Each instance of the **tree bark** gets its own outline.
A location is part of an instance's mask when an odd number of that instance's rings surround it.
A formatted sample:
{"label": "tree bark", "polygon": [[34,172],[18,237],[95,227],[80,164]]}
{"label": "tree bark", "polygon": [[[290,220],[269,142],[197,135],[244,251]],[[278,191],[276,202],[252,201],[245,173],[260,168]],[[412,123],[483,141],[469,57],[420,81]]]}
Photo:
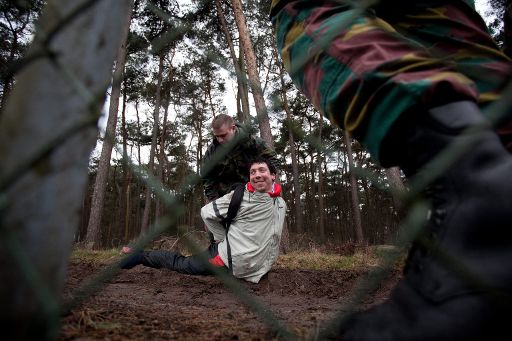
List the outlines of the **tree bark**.
{"label": "tree bark", "polygon": [[[162,128],[162,131],[160,135],[159,161],[158,174],[158,178],[163,187],[165,184],[165,165],[167,161],[165,153],[165,146],[167,134],[167,129],[168,113],[170,102],[171,95],[170,86],[168,91],[167,91],[164,103],[164,116]],[[174,50],[172,50],[169,63],[169,68],[167,76],[168,83],[172,85],[174,75],[173,70],[172,63],[174,56]],[[161,202],[160,198],[157,198],[155,213],[155,221],[162,215],[162,211]]]}
{"label": "tree bark", "polygon": [[247,75],[245,70],[244,54],[242,48],[239,51],[239,56],[237,60],[240,70],[240,79],[237,78],[238,88],[238,92],[243,112],[242,110],[240,120],[242,122],[247,122],[251,119],[249,102],[248,89],[249,84],[248,83]]}
{"label": "tree bark", "polygon": [[257,113],[261,136],[272,149],[273,147],[273,140],[271,132],[269,119],[261,85],[257,70],[257,66],[256,59],[242,7],[242,4],[240,0],[232,0],[233,8],[235,19],[239,33],[240,42],[244,53],[247,67],[247,72],[251,89],[252,89],[253,97]]}
{"label": "tree bark", "polygon": [[101,221],[103,212],[105,193],[110,167],[110,163],[113,145],[114,145],[119,105],[119,101],[127,51],[126,47],[131,18],[131,13],[129,13],[124,24],[123,31],[123,42],[118,49],[116,64],[114,72],[110,99],[109,112],[105,136],[102,147],[92,199],[92,203],[86,237],[85,244],[88,249],[97,249],[101,247]]}
{"label": "tree bark", "polygon": [[215,4],[218,16],[222,31],[226,39],[227,44],[229,48],[230,55],[232,59],[237,79],[238,87],[238,91],[239,97],[241,104],[241,117],[239,117],[240,121],[244,122],[248,120],[250,116],[249,105],[247,96],[244,96],[244,87],[246,87],[246,81],[245,72],[240,66],[239,61],[236,55],[233,42],[229,31],[225,16],[223,11],[219,0],[215,0]]}
{"label": "tree bark", "polygon": [[[325,241],[325,222],[324,216],[325,212],[324,208],[323,187],[323,182],[322,159],[322,155],[321,150],[317,150],[317,164],[319,181],[318,186],[318,192],[319,202],[318,200],[319,208],[319,235],[321,242]],[[320,146],[322,143],[323,116],[320,112],[319,131],[319,138]]]}
{"label": "tree bark", "polygon": [[[294,209],[295,213],[295,230],[299,233],[303,233],[303,212],[300,195],[301,195],[301,188],[300,186],[299,175],[297,153],[295,147],[295,143],[292,129],[288,129],[288,141],[290,148],[292,167],[293,189],[294,201],[295,205]],[[292,117],[286,93],[286,89],[284,79],[284,71],[281,62],[278,62],[280,72],[281,90],[281,97],[283,105],[283,110],[285,111],[288,122],[292,123]],[[274,47],[274,52],[277,53],[276,49]]]}
{"label": "tree bark", "polygon": [[[168,107],[169,105],[168,101],[165,101],[164,117],[163,120],[162,131],[160,135],[160,140],[158,160],[158,179],[163,187],[165,182],[164,175],[164,171],[166,158],[165,151],[165,139],[167,132]],[[160,198],[156,198],[155,215],[155,222],[162,215],[162,211],[161,202]]]}
{"label": "tree bark", "polygon": [[123,95],[123,108],[122,113],[121,128],[123,151],[123,159],[122,168],[123,172],[119,211],[119,225],[123,231],[122,236],[123,240],[126,241],[128,237],[129,215],[128,216],[129,208],[129,194],[131,178],[131,172],[128,166],[128,153],[127,146],[128,134],[126,126],[126,115],[127,95],[125,92]]}
{"label": "tree bark", "polygon": [[399,168],[394,167],[386,169],[386,172],[389,184],[393,190],[392,195],[393,193],[393,202],[396,209],[399,212],[402,208],[402,204],[400,200],[398,193],[403,193],[406,189],[401,177]]}
{"label": "tree bark", "polygon": [[[142,192],[143,188],[141,181],[141,179],[137,179],[134,190],[135,195],[133,195],[133,202],[132,206],[135,207],[135,214],[134,221],[136,222],[133,230],[142,233],[141,224],[141,204],[140,193]],[[139,110],[138,109],[138,99],[135,102],[135,109],[137,124],[137,136],[140,138],[137,138],[137,155],[138,165],[140,169],[142,167],[141,150],[141,144],[140,137],[142,135]]]}
{"label": "tree bark", "polygon": [[[159,69],[157,79],[157,85],[155,98],[154,119],[151,148],[150,151],[148,166],[148,174],[154,175],[154,161],[159,125],[159,115],[161,103],[161,89],[163,70],[163,66],[164,58],[163,54],[159,56]],[[147,231],[149,223],[149,218],[151,206],[151,196],[152,190],[150,186],[146,184],[146,193],[144,209],[142,221],[141,226],[141,233],[145,233]]]}
{"label": "tree bark", "polygon": [[351,144],[351,139],[346,130],[344,130],[345,141],[347,148],[347,152],[349,163],[351,187],[352,211],[353,211],[355,228],[357,243],[361,245],[364,241],[364,237],[362,228],[360,208],[359,207],[359,201],[358,188],[356,178],[352,171],[354,167]]}
{"label": "tree bark", "polygon": [[36,54],[46,50],[44,55],[23,68],[16,77],[17,81],[11,92],[0,121],[0,206],[2,218],[0,222],[0,276],[2,283],[0,290],[2,337],[7,340],[51,340],[57,338],[60,300],[68,260],[83,198],[87,177],[89,157],[96,141],[98,112],[111,76],[111,69],[121,38],[124,21],[131,8],[131,1],[106,1],[94,2],[85,10],[78,9],[82,2],[66,0],[49,0],[38,26],[38,31],[29,54]]}

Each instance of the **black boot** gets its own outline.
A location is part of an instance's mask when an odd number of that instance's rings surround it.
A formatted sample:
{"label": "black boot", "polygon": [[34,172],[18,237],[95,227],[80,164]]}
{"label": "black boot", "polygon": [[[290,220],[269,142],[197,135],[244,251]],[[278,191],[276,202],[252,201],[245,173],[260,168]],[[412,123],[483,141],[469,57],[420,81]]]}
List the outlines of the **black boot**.
{"label": "black boot", "polygon": [[[484,340],[511,339],[509,323],[512,309],[512,156],[504,149],[497,136],[490,127],[479,132],[477,142],[450,167],[422,192],[432,205],[421,234],[414,242],[408,257],[403,277],[386,302],[367,311],[355,315],[344,324],[340,333],[342,340]],[[395,155],[399,155],[397,161],[408,177],[434,170],[425,168],[429,161],[448,145],[470,139],[460,134],[464,129],[485,123],[482,114],[476,105],[470,102],[455,102],[429,111],[416,121],[402,122],[393,133],[401,135],[401,140],[397,139]]]}

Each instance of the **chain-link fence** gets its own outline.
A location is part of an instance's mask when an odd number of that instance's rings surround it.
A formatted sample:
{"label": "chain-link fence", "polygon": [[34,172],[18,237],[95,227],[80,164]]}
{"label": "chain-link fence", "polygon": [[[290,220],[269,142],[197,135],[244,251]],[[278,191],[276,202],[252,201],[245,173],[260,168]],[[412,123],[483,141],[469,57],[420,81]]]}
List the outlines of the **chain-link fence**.
{"label": "chain-link fence", "polygon": [[[48,60],[52,67],[66,81],[57,85],[71,89],[81,97],[81,110],[87,113],[49,137],[44,144],[32,149],[30,154],[2,173],[0,180],[0,208],[2,216],[2,243],[4,251],[15,262],[12,266],[2,263],[2,267],[13,266],[21,271],[20,279],[28,284],[29,290],[44,309],[36,314],[43,316],[42,323],[51,326],[58,326],[60,311],[68,311],[77,307],[86,299],[99,290],[118,273],[121,260],[95,275],[73,293],[72,299],[59,308],[51,286],[55,284],[58,289],[61,285],[45,281],[36,262],[32,261],[34,253],[25,249],[31,246],[10,227],[12,223],[7,217],[13,195],[9,194],[12,184],[22,180],[31,172],[44,172],[45,161],[51,154],[59,152],[60,147],[71,140],[80,139],[84,130],[89,130],[96,125],[98,109],[94,106],[103,95],[88,86],[88,80],[59,59],[59,51],[53,50],[52,43],[60,38],[59,33],[69,28],[80,29],[73,26],[74,21],[80,21],[82,16],[93,21],[88,12],[103,1],[91,0],[84,2],[69,10],[69,6],[57,1],[49,2],[47,10],[57,19],[50,29],[38,36],[39,40],[18,70],[37,63],[41,60]],[[429,203],[421,199],[421,193],[465,153],[469,152],[478,141],[481,131],[488,127],[478,126],[467,131],[464,143],[451,145],[430,163],[429,168],[433,172],[421,173],[410,180],[407,193],[392,193],[400,198],[409,211],[401,224],[396,244],[402,248],[409,246],[418,234],[429,210]],[[175,195],[169,194],[157,178],[125,156],[123,160],[140,180],[147,185],[165,206],[168,213],[162,217],[133,244],[134,251],[141,250],[164,231],[179,230],[177,219],[184,214],[183,200],[200,181],[200,177],[196,174],[189,176]],[[400,257],[400,253],[393,249],[387,253],[380,266],[370,272],[364,281],[360,281],[353,290],[349,302],[336,317],[322,326],[319,333],[312,333],[310,339],[323,339],[337,330],[374,290],[389,273]],[[211,271],[243,302],[262,319],[276,337],[294,341],[298,337],[278,320],[269,308],[250,293],[231,276],[211,266]],[[509,110],[512,100],[512,87],[510,84],[503,92],[502,100],[498,101],[488,109],[489,117],[492,122],[503,121],[505,117],[510,117]],[[154,45],[153,49],[160,50],[191,28],[186,22],[181,22],[175,29],[164,34]],[[244,138],[240,133],[236,138],[223,146],[202,171],[206,173],[228,154],[238,141]],[[365,10],[371,3],[362,1],[355,4],[352,13],[340,26],[331,28],[330,32],[339,32]],[[363,168],[353,170],[358,175],[372,180],[385,191],[393,191],[390,187],[380,182],[378,177]],[[470,280],[478,281],[447,254],[443,254],[448,265]],[[307,56],[311,58],[331,44],[332,36],[325,35]],[[148,2],[148,8],[163,21],[176,21],[153,3]],[[209,60],[231,73],[221,59],[214,56]],[[184,235],[183,239],[192,250],[199,251],[199,247]],[[68,250],[70,246],[56,244],[52,248]],[[247,128],[259,122],[260,116],[247,123]],[[293,64],[298,68],[302,67],[308,60]],[[105,34],[94,30],[83,35]],[[324,145],[312,143],[319,150],[323,150]],[[124,154],[120,146],[116,146],[120,155]],[[115,142],[114,135],[105,138]],[[126,8],[117,8],[118,12],[126,11]],[[51,252],[45,251],[45,256],[50,257]],[[67,11],[58,12],[66,6]],[[29,134],[29,130],[18,134]],[[49,338],[56,336],[50,332]],[[102,43],[100,38],[96,43]]]}

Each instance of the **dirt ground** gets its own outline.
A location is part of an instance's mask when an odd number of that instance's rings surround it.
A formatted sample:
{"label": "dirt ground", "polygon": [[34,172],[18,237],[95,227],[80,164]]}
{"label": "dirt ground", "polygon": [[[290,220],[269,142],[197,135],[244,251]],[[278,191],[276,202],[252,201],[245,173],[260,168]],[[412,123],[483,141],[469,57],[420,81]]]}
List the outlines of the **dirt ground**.
{"label": "dirt ground", "polygon": [[[139,266],[133,269],[122,271],[108,282],[99,292],[86,300],[80,307],[63,317],[60,340],[263,340],[276,339],[259,317],[216,278],[184,275],[167,270],[158,270]],[[346,300],[357,279],[363,275],[367,269],[326,271],[293,269],[275,267],[258,285],[239,281],[257,300],[265,305],[284,326],[299,338],[317,333],[323,323],[332,319]],[[73,261],[70,266],[64,296],[68,299],[74,289],[85,279],[108,265]],[[385,299],[398,276],[394,274],[368,301],[370,305]]]}

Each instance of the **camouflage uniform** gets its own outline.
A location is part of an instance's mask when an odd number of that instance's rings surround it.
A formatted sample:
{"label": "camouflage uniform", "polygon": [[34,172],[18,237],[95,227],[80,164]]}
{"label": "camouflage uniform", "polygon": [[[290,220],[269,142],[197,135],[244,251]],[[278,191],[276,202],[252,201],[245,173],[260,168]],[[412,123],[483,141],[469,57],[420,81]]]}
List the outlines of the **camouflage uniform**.
{"label": "camouflage uniform", "polygon": [[[368,148],[372,155],[384,164],[380,154],[382,142],[394,122],[402,115],[416,115],[423,109],[461,100],[477,101],[481,108],[498,98],[510,73],[510,60],[500,50],[488,33],[486,25],[474,9],[474,2],[459,0],[448,1],[430,0],[385,0],[360,14],[349,5],[350,1],[318,0],[272,0],[271,18],[276,32],[277,46],[281,53],[285,66],[297,87],[310,99],[317,108],[332,121],[348,131]],[[504,143],[512,150],[512,123],[497,129]]]}
{"label": "camouflage uniform", "polygon": [[[421,222],[406,221],[406,236],[415,235],[401,278],[386,301],[363,312],[352,312],[332,325],[332,339],[355,340],[486,340],[491,335],[508,335],[512,305],[512,269],[495,266],[512,262],[511,244],[512,194],[512,155],[506,151],[482,115],[482,108],[498,98],[510,73],[510,61],[499,49],[488,34],[486,26],[469,0],[382,0],[368,10],[350,7],[357,0],[273,0],[271,16],[276,30],[277,45],[287,69],[295,83],[324,115],[357,137],[384,166],[398,165],[409,179],[419,176],[422,181],[412,182],[413,192],[421,189],[422,204],[429,203],[429,209]],[[447,146],[472,146],[439,174],[439,165],[431,163]],[[476,129],[479,133],[462,134],[467,129]],[[319,339],[331,339],[331,335],[320,335]]]}
{"label": "camouflage uniform", "polygon": [[[211,200],[221,197],[232,190],[232,186],[237,183],[247,183],[249,180],[249,164],[252,159],[258,156],[264,157],[270,160],[276,167],[278,166],[275,152],[267,146],[267,144],[260,138],[247,134],[228,154],[223,161],[216,164],[209,174],[201,174],[206,197]],[[202,170],[209,161],[220,146],[215,137],[206,152],[202,162]],[[241,125],[237,124],[237,128],[236,135],[245,130]]]}

